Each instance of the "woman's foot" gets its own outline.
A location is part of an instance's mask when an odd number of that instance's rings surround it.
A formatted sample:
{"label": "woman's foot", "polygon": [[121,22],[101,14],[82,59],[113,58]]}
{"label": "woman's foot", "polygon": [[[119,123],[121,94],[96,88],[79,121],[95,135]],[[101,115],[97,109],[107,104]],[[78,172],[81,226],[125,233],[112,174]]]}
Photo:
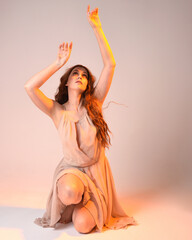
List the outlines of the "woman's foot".
{"label": "woman's foot", "polygon": [[72,216],[75,205],[76,204],[72,204],[67,206],[62,214],[60,219],[59,222],[62,223],[66,224],[67,223],[72,222]]}

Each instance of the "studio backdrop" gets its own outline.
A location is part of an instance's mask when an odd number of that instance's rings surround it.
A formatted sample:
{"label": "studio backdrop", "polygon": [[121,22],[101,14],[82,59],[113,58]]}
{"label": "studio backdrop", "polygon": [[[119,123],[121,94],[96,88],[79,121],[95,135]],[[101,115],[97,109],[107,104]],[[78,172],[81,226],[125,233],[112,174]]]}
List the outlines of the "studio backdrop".
{"label": "studio backdrop", "polygon": [[25,82],[36,73],[50,64],[56,59],[59,43],[73,41],[73,47],[70,59],[65,66],[56,73],[40,89],[49,97],[53,99],[58,87],[60,77],[67,68],[79,63],[87,66],[98,80],[103,66],[101,55],[93,32],[87,21],[86,12],[88,4],[93,8],[98,7],[103,29],[113,52],[116,63],[116,68],[111,87],[103,106],[103,114],[112,133],[111,138],[112,146],[106,152],[114,177],[116,188],[119,194],[133,194],[148,191],[156,191],[166,188],[176,188],[191,191],[192,152],[192,110],[192,46],[192,0],[132,0],[106,1],[48,0],[16,0],[1,0],[0,5],[0,55],[1,67],[0,108],[1,112],[0,163],[0,203],[9,204],[22,200],[27,205],[33,204],[31,196],[37,201],[45,203],[52,181],[54,169],[62,157],[61,144],[55,127],[51,119],[37,108],[28,97],[24,89]]}

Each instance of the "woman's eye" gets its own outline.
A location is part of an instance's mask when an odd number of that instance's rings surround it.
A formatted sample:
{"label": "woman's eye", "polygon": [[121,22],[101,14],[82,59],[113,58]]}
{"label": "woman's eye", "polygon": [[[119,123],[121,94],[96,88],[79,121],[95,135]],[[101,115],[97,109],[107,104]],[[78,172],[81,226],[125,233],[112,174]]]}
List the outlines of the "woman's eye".
{"label": "woman's eye", "polygon": [[[82,75],[82,76],[88,79],[88,76],[85,74]],[[72,73],[74,74],[72,75],[75,75],[79,73],[76,71]]]}

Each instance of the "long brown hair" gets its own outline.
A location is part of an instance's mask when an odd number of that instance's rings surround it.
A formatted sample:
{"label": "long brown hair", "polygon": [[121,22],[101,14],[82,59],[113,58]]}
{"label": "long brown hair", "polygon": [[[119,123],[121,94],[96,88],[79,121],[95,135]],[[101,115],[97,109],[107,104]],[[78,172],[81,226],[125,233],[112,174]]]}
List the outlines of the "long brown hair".
{"label": "long brown hair", "polygon": [[60,79],[60,84],[55,95],[55,99],[58,103],[63,104],[68,101],[68,86],[66,86],[67,81],[70,74],[74,68],[78,67],[82,67],[87,70],[88,76],[88,82],[86,90],[83,92],[81,96],[82,104],[87,110],[88,114],[91,119],[97,130],[97,132],[96,136],[103,146],[109,148],[109,145],[111,145],[110,137],[108,132],[112,133],[111,132],[108,127],[108,126],[103,117],[102,110],[102,108],[98,101],[93,94],[95,89],[94,85],[95,81],[95,77],[92,74],[89,69],[82,65],[79,64],[74,66],[67,69],[66,71]]}

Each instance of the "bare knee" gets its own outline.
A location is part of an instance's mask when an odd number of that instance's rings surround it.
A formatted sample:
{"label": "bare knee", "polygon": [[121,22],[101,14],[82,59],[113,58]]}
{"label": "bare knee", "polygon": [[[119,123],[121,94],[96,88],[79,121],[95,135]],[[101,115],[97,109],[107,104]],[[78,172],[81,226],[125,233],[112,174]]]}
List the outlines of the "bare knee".
{"label": "bare knee", "polygon": [[[95,221],[92,216],[89,212],[85,207],[79,207],[78,204],[76,208],[74,210],[72,218],[73,222],[74,225],[76,230],[81,233],[89,233],[95,226]],[[80,205],[81,206],[81,203]]]}
{"label": "bare knee", "polygon": [[78,217],[74,223],[75,228],[78,232],[83,233],[88,233],[92,230],[94,226],[92,226],[88,220],[82,217]]}
{"label": "bare knee", "polygon": [[79,203],[81,201],[83,193],[84,193],[84,186],[80,179],[74,175],[72,174],[66,174],[60,178],[57,183],[58,192],[58,196],[62,203],[66,205],[75,204]]}

